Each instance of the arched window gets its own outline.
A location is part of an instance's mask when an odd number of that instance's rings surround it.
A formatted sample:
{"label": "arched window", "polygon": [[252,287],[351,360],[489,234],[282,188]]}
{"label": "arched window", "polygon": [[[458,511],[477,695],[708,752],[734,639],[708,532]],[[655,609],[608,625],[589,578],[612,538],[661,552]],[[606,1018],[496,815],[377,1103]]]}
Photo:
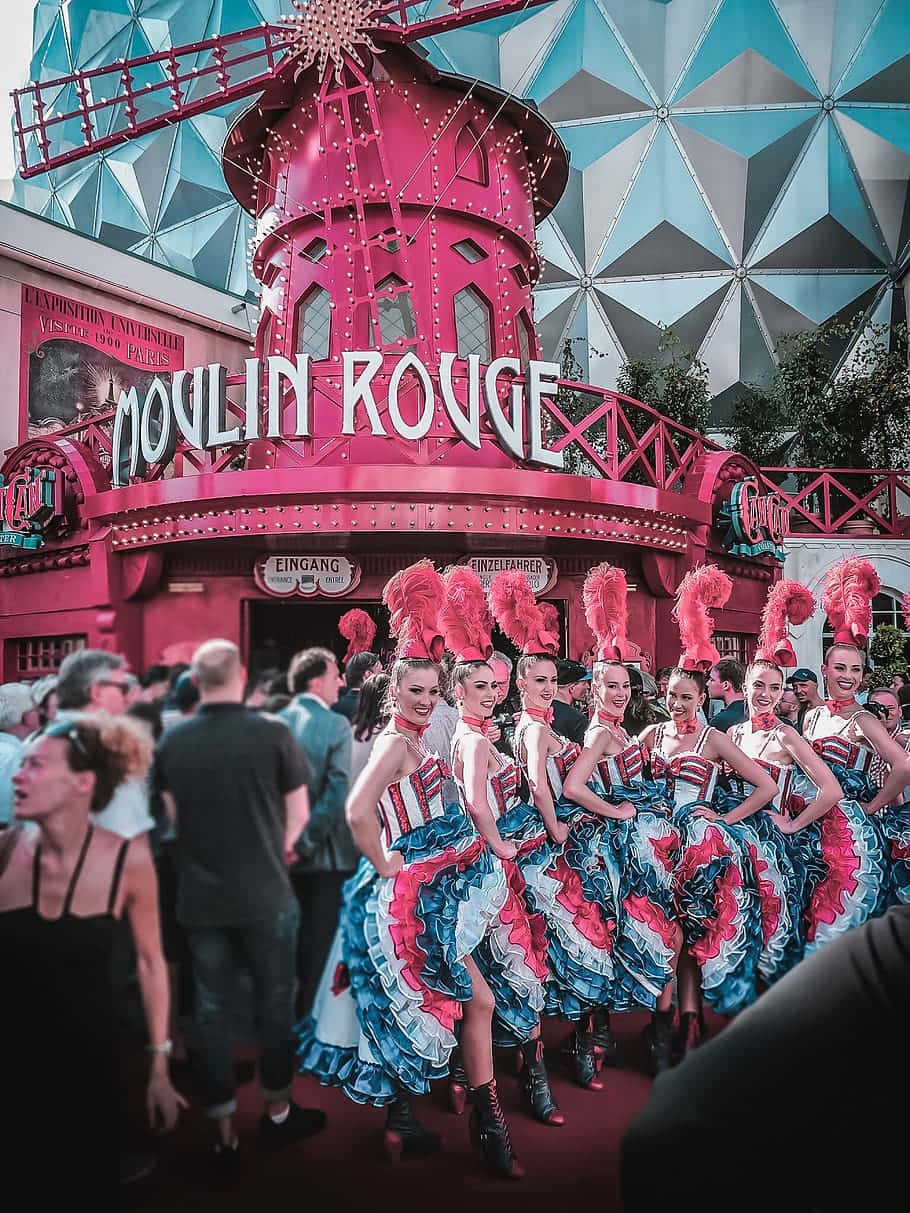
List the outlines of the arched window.
{"label": "arched window", "polygon": [[310,355],[314,360],[323,360],[329,358],[331,325],[330,295],[326,289],[314,283],[298,304],[297,323],[297,353]]}
{"label": "arched window", "polygon": [[488,161],[481,135],[469,121],[461,128],[456,139],[455,152],[456,175],[460,178],[486,186],[489,181]]}
{"label": "arched window", "polygon": [[[402,279],[394,274],[389,274],[377,286],[377,310],[379,319],[381,344],[385,346],[416,338],[416,323],[410,295]],[[371,320],[370,327],[370,345],[374,342]],[[390,290],[397,293],[389,295]]]}
{"label": "arched window", "polygon": [[466,358],[471,354],[478,354],[483,364],[492,361],[492,315],[489,303],[476,287],[470,285],[456,294],[454,300],[455,325],[457,340],[457,351],[459,358]]}

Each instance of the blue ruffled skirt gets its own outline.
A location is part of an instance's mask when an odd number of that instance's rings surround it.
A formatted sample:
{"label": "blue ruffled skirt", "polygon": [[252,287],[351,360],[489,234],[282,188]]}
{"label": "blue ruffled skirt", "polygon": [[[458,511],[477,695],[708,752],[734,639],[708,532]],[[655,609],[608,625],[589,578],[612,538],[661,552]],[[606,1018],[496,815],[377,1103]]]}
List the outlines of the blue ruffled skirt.
{"label": "blue ruffled skirt", "polygon": [[402,1088],[416,1095],[427,1092],[430,1082],[446,1073],[464,1003],[471,998],[471,979],[463,960],[489,939],[509,955],[508,927],[501,917],[508,909],[511,894],[503,870],[465,816],[437,818],[396,841],[394,847],[403,855],[404,867],[394,878],[381,878],[365,859],[344,888],[344,902],[337,936],[310,1017],[297,1029],[299,1068],[328,1085],[340,1086],[355,1103],[389,1104]]}

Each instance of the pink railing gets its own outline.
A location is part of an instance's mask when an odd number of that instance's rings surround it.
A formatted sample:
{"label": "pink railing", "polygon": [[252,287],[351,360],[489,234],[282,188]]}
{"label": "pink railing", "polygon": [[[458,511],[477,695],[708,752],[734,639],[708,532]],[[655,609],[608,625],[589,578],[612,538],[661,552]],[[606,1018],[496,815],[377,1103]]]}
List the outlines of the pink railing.
{"label": "pink railing", "polygon": [[879,469],[874,470],[834,468],[830,469],[788,468],[763,468],[763,479],[766,486],[780,493],[790,508],[789,534],[801,533],[828,536],[850,534],[874,534],[886,536],[910,536],[910,471]]}

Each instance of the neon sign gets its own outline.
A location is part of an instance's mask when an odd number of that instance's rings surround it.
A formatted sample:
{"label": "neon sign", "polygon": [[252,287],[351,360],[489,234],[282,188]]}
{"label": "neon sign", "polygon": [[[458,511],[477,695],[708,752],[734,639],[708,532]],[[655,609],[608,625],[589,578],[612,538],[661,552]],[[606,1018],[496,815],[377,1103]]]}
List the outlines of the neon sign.
{"label": "neon sign", "polygon": [[51,521],[62,514],[62,482],[55,469],[44,467],[26,467],[13,473],[6,482],[0,475],[0,545],[8,545],[26,549],[36,549],[44,545],[44,532]]}
{"label": "neon sign", "polygon": [[768,555],[782,562],[786,559],[782,545],[788,529],[789,509],[784,498],[778,492],[761,493],[756,478],[749,477],[735,484],[728,501],[721,507],[720,518],[728,524],[724,544],[730,554],[753,557]]}
{"label": "neon sign", "polygon": [[[515,460],[558,469],[564,466],[563,453],[545,447],[541,398],[557,394],[560,369],[556,363],[531,360],[523,367],[517,358],[499,357],[482,370],[479,355],[468,355],[465,370],[454,371],[455,353],[441,353],[438,367],[429,369],[410,350],[393,362],[376,350],[342,353],[340,435],[355,436],[359,417],[367,420],[371,436],[390,437],[386,424],[405,441],[427,439],[437,412],[437,394],[457,436],[475,450],[481,447],[481,409],[500,447]],[[220,364],[175,371],[171,384],[156,376],[141,405],[135,388],[120,393],[113,426],[112,475],[115,488],[144,473],[146,465],[170,461],[181,435],[192,448],[204,449],[278,437],[310,438],[313,386],[310,355],[300,354],[293,360],[278,355],[245,360],[243,418],[229,418],[227,406],[227,369]],[[399,399],[405,374],[419,385],[420,406],[415,421],[402,416]],[[282,433],[282,414],[287,397],[293,398],[291,433]],[[459,401],[455,384],[459,378],[466,380],[466,401]],[[384,385],[385,399],[376,400],[380,382]],[[506,386],[509,402],[505,407],[500,397]],[[385,404],[386,420],[380,415],[380,405]]]}

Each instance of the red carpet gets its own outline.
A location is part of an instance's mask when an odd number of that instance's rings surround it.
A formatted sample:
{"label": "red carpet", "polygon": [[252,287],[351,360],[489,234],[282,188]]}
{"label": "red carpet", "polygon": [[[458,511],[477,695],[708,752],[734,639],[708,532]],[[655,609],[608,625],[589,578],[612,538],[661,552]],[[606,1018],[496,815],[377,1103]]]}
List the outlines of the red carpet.
{"label": "red carpet", "polygon": [[[238,1121],[242,1153],[235,1178],[226,1191],[213,1184],[206,1152],[212,1133],[196,1105],[186,1112],[176,1133],[158,1142],[159,1166],[154,1174],[123,1190],[122,1208],[152,1213],[191,1209],[196,1213],[273,1209],[275,1198],[296,1209],[374,1213],[426,1200],[428,1213],[520,1213],[546,1208],[558,1213],[569,1213],[566,1202],[584,1199],[596,1202],[597,1213],[620,1213],[619,1178],[619,1143],[625,1126],[648,1097],[650,1081],[645,1072],[645,1048],[641,1033],[649,1016],[637,1013],[614,1017],[613,1026],[622,1052],[623,1068],[603,1071],[606,1086],[602,1092],[583,1091],[569,1083],[559,1063],[559,1046],[568,1031],[565,1024],[549,1021],[543,1027],[553,1091],[568,1123],[557,1129],[535,1123],[519,1106],[513,1056],[501,1051],[496,1057],[498,1084],[515,1146],[528,1175],[520,1182],[491,1179],[481,1169],[468,1139],[467,1114],[460,1119],[448,1111],[443,1083],[416,1104],[421,1120],[444,1137],[444,1152],[427,1159],[405,1159],[398,1167],[388,1163],[381,1152],[384,1112],[354,1105],[339,1093],[302,1077],[295,1080],[294,1097],[299,1104],[324,1108],[330,1124],[321,1135],[276,1154],[262,1155],[256,1149],[255,1130],[261,1107],[255,1082],[241,1087]],[[711,1016],[712,1030],[722,1022]]]}

